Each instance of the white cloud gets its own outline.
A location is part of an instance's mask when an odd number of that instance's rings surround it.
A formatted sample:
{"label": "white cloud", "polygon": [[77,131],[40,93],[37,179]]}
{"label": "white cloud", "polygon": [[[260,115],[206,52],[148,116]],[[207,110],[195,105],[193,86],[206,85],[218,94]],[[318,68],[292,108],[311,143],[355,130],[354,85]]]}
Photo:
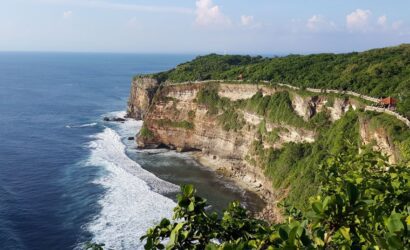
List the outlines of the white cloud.
{"label": "white cloud", "polygon": [[231,20],[222,13],[220,8],[219,6],[214,4],[212,0],[197,0],[196,3],[196,24],[201,26],[220,25],[227,26],[231,24]]}
{"label": "white cloud", "polygon": [[73,13],[72,11],[68,10],[69,11],[64,11],[63,14],[63,18],[66,19],[71,18],[71,17]]}
{"label": "white cloud", "polygon": [[249,26],[253,24],[254,22],[254,17],[252,16],[242,15],[241,18],[241,24],[244,26]]}
{"label": "white cloud", "polygon": [[314,15],[310,18],[309,18],[306,24],[306,27],[310,30],[315,32],[322,31],[328,31],[335,30],[336,28],[336,24],[332,21],[327,20],[326,18],[320,15]]}
{"label": "white cloud", "polygon": [[396,21],[392,23],[392,29],[396,31],[400,29],[402,27],[403,23],[403,21]]}
{"label": "white cloud", "polygon": [[387,16],[385,15],[381,16],[380,16],[377,21],[377,23],[381,26],[385,27],[387,24]]}
{"label": "white cloud", "polygon": [[346,20],[347,28],[351,31],[367,31],[369,28],[369,20],[371,16],[372,12],[369,10],[356,9],[355,11],[351,13],[346,16]]}

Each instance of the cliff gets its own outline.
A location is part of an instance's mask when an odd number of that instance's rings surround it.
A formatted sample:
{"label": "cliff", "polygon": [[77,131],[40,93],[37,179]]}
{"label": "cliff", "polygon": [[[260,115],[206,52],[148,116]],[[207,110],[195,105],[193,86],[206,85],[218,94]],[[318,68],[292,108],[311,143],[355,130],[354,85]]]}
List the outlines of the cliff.
{"label": "cliff", "polygon": [[151,78],[140,77],[136,77],[132,82],[127,112],[127,116],[130,117],[141,120],[144,116],[151,102],[153,97],[157,90],[159,86],[159,82],[155,79]]}
{"label": "cliff", "polygon": [[178,84],[174,85],[166,84],[159,85],[157,80],[146,78],[138,78],[133,81],[128,106],[128,116],[138,119],[144,119],[144,124],[136,141],[140,148],[149,148],[166,147],[180,151],[193,151],[200,161],[257,193],[267,201],[269,205],[263,212],[263,217],[277,220],[281,219],[276,203],[286,197],[292,203],[302,205],[304,199],[317,191],[316,180],[318,166],[327,154],[340,152],[347,149],[346,140],[350,140],[358,145],[371,145],[373,149],[379,150],[389,157],[390,161],[394,163],[403,158],[397,148],[399,143],[390,135],[388,130],[382,127],[374,128],[372,117],[363,111],[364,105],[359,100],[342,96],[309,93],[267,84],[201,83]]}

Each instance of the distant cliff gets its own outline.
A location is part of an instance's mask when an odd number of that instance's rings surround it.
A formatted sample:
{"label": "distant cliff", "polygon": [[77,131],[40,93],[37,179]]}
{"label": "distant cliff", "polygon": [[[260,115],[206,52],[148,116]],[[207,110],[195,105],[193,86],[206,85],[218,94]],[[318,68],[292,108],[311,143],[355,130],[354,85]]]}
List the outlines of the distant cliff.
{"label": "distant cliff", "polygon": [[382,151],[392,163],[410,160],[407,149],[410,144],[405,136],[409,129],[404,124],[385,114],[364,112],[365,103],[356,98],[333,94],[320,94],[291,89],[281,86],[261,83],[257,84],[207,82],[203,83],[169,84],[160,83],[155,79],[138,77],[133,81],[128,108],[128,116],[144,120],[144,124],[137,138],[138,146],[142,148],[166,147],[180,151],[190,151],[197,152],[198,159],[207,165],[214,167],[217,171],[237,181],[269,201],[270,206],[264,212],[264,217],[281,217],[274,204],[283,198],[296,205],[303,206],[306,198],[317,191],[318,167],[326,156],[347,150],[349,142],[359,150],[360,146]]}

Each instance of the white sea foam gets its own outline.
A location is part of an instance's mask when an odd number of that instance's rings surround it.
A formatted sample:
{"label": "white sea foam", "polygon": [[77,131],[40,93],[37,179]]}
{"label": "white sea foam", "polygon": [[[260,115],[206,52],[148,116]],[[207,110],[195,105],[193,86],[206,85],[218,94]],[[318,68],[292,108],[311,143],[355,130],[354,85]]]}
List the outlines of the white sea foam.
{"label": "white sea foam", "polygon": [[106,249],[141,249],[142,247],[139,237],[145,233],[148,228],[158,222],[162,217],[170,217],[175,203],[170,199],[163,196],[159,193],[174,192],[178,190],[177,186],[159,179],[151,173],[143,169],[135,162],[128,157],[125,152],[126,147],[121,140],[122,133],[136,133],[129,128],[135,129],[141,126],[140,122],[130,120],[118,125],[118,133],[114,130],[110,128],[105,128],[104,131],[96,135],[94,139],[90,144],[91,152],[87,165],[104,167],[108,174],[94,182],[103,186],[106,190],[105,195],[100,199],[99,203],[102,209],[100,213],[93,222],[87,225],[87,229],[93,234],[93,241],[106,244]]}
{"label": "white sea foam", "polygon": [[97,123],[86,123],[88,124],[74,125],[66,125],[66,128],[80,128],[89,127],[93,127],[97,125]]}

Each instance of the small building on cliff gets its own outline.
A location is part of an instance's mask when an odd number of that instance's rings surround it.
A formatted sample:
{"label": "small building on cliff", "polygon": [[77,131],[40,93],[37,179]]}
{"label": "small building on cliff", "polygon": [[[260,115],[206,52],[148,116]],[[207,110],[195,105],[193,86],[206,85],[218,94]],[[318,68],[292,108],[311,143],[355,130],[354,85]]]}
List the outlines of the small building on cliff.
{"label": "small building on cliff", "polygon": [[384,108],[391,109],[389,110],[394,110],[396,109],[397,101],[397,100],[391,97],[386,97],[388,98],[384,98],[380,99],[379,104]]}

